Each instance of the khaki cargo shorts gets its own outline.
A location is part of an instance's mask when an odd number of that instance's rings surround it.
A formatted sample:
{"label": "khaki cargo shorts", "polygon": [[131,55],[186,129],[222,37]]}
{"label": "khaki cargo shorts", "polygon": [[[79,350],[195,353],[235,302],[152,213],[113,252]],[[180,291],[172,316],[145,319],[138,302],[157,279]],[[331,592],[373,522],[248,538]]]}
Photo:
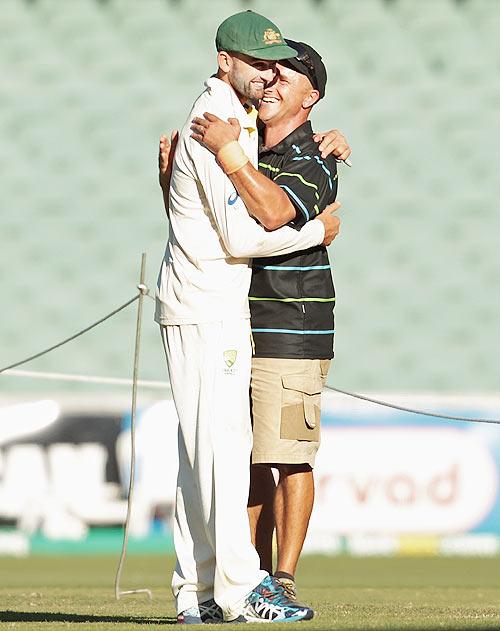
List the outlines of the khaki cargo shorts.
{"label": "khaki cargo shorts", "polygon": [[320,426],[321,392],[325,383],[331,360],[260,358],[252,359],[251,399],[253,430],[253,441],[252,464],[308,464],[314,466],[315,457],[320,443]]}

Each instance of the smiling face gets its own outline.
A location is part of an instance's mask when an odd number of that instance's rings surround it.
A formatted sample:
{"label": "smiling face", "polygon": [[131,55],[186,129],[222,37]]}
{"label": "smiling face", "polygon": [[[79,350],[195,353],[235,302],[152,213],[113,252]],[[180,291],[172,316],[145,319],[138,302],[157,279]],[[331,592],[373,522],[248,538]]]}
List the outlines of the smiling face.
{"label": "smiling face", "polygon": [[265,87],[274,80],[276,73],[276,62],[272,61],[256,59],[241,53],[229,53],[221,50],[218,55],[219,70],[227,76],[227,80],[237,93],[241,97],[245,100],[260,100],[263,96]]}
{"label": "smiling face", "polygon": [[308,78],[304,75],[284,65],[277,63],[276,68],[277,72],[275,80],[268,84],[259,105],[259,117],[262,123],[275,125],[282,122],[297,118],[307,119],[310,109],[319,98],[319,92],[313,88]]}

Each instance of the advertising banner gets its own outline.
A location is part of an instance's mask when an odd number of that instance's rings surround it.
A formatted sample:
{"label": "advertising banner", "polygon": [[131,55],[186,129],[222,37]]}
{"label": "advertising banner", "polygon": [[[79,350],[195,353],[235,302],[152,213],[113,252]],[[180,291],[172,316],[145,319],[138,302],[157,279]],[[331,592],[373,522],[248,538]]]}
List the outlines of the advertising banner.
{"label": "advertising banner", "polygon": [[[402,412],[355,400],[327,391],[323,396],[322,441],[315,468],[316,499],[304,550],[309,552],[365,554],[444,554],[459,553],[490,554],[499,552],[500,528],[500,425],[445,420]],[[40,401],[0,407],[0,552],[56,551],[85,549],[118,550],[124,521],[130,466],[130,419],[127,413],[74,412],[62,409],[56,401]],[[162,400],[138,412],[136,446],[136,482],[131,524],[132,550],[171,550],[171,529],[176,485],[178,421],[172,400]],[[499,400],[481,399],[386,396],[380,398],[430,411],[470,417],[499,418]]]}
{"label": "advertising banner", "polygon": [[[444,551],[444,547],[484,550],[497,549],[497,537],[500,533],[500,425],[446,420],[389,409],[364,402],[342,399],[327,392],[323,399],[322,426],[322,442],[315,471],[316,497],[307,543],[308,550],[324,551],[347,544],[350,550],[394,551],[398,549],[424,546],[430,551]],[[398,404],[456,416],[500,418],[498,402],[488,401],[473,402],[462,399],[438,399],[430,397],[398,397]],[[457,538],[465,533],[492,536]],[[388,395],[379,398],[394,401],[395,397]]]}

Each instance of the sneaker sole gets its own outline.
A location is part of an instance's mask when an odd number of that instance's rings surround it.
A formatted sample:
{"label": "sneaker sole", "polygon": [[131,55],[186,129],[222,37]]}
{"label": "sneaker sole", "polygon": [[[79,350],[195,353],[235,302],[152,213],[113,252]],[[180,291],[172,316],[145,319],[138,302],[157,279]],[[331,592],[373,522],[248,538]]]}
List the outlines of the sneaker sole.
{"label": "sneaker sole", "polygon": [[272,620],[255,617],[247,616],[241,616],[237,619],[230,622],[264,623],[275,623],[298,622],[311,620],[314,616],[314,610],[309,610],[305,615],[297,616],[291,616],[287,618],[281,619],[276,619]]}

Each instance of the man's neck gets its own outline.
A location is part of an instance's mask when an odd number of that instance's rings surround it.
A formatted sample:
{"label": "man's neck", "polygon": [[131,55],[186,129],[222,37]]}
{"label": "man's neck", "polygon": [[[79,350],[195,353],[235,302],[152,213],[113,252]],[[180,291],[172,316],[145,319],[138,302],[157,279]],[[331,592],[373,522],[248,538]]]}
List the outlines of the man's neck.
{"label": "man's neck", "polygon": [[279,121],[275,126],[271,121],[265,125],[264,132],[264,144],[266,148],[271,148],[278,144],[299,127],[308,120],[308,113],[306,112],[300,114],[284,121]]}
{"label": "man's neck", "polygon": [[242,105],[248,102],[248,98],[244,96],[237,92],[231,84],[228,78],[227,74],[224,73],[219,70],[215,76],[222,81],[228,84],[233,91],[234,91],[237,96],[237,97]]}

